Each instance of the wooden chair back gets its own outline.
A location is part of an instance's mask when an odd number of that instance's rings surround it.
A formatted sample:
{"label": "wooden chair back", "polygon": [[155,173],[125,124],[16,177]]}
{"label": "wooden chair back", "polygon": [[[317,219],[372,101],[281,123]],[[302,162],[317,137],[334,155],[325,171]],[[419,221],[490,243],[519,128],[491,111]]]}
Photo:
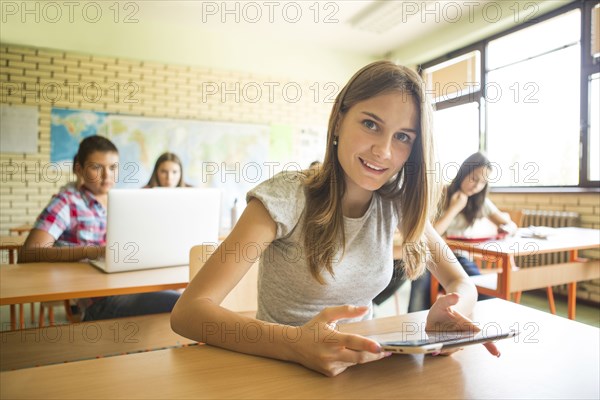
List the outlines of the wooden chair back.
{"label": "wooden chair back", "polygon": [[[258,260],[243,278],[221,303],[221,306],[230,310],[238,312],[255,312],[257,309],[257,296],[258,266]],[[216,249],[215,245],[196,245],[190,251],[190,282],[198,271],[202,268],[204,264]]]}

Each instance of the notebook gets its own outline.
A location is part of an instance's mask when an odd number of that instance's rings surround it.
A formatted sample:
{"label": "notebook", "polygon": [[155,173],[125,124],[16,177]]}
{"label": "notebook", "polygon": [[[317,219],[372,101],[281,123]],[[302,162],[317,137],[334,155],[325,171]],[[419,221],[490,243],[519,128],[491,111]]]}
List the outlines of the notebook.
{"label": "notebook", "polygon": [[206,243],[217,243],[218,239],[221,195],[219,189],[195,188],[156,188],[152,189],[115,189],[108,192],[106,253],[104,258],[89,261],[95,266],[108,273],[173,266],[188,265],[190,248],[196,245]]}

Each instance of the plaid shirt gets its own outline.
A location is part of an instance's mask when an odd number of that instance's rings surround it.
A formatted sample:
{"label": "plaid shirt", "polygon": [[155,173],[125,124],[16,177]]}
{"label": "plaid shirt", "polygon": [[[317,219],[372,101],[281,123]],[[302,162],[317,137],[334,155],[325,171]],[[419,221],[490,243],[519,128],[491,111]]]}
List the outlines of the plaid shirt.
{"label": "plaid shirt", "polygon": [[[84,187],[78,189],[72,185],[68,185],[52,198],[49,204],[41,213],[34,224],[34,228],[48,232],[56,241],[54,246],[104,246],[106,242],[106,210],[89,190]],[[95,302],[104,298],[103,297],[77,299],[77,304],[83,312]]]}
{"label": "plaid shirt", "polygon": [[106,245],[106,210],[89,190],[84,187],[77,189],[73,187],[68,187],[52,197],[48,205],[39,216],[33,227],[48,232],[56,241],[55,246],[77,246]]}

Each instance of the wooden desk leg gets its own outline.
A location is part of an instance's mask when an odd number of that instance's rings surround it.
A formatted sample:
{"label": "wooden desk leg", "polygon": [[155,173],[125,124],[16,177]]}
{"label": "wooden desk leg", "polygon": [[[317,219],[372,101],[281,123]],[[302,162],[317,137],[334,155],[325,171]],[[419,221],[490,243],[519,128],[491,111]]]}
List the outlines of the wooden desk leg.
{"label": "wooden desk leg", "polygon": [[11,249],[11,250],[8,251],[9,257],[9,264],[15,264],[15,253],[16,251]]}
{"label": "wooden desk leg", "polygon": [[20,329],[24,329],[25,327],[24,307],[24,304],[19,304],[19,323]]}
{"label": "wooden desk leg", "polygon": [[16,331],[16,306],[15,304],[11,304],[10,307],[10,329],[14,331],[15,329]]}
{"label": "wooden desk leg", "polygon": [[576,300],[577,292],[576,288],[577,284],[576,282],[573,282],[568,284],[568,318],[572,320],[576,319],[575,318],[576,312]]}
{"label": "wooden desk leg", "polygon": [[555,315],[556,315],[556,310],[554,298],[553,294],[553,290],[552,286],[548,286],[546,289],[547,293],[547,296],[549,304],[550,312]]}
{"label": "wooden desk leg", "polygon": [[[568,291],[568,318],[572,320],[576,319],[575,318],[576,310],[577,289],[576,291],[577,282],[572,282],[567,285]],[[575,262],[579,260],[578,255],[578,250],[571,250],[569,255],[571,262]]]}
{"label": "wooden desk leg", "polygon": [[498,297],[511,302],[511,293],[510,288],[512,267],[514,266],[514,257],[511,255],[502,255],[499,261],[498,267],[502,269],[502,273],[498,277],[498,287],[499,295]]}

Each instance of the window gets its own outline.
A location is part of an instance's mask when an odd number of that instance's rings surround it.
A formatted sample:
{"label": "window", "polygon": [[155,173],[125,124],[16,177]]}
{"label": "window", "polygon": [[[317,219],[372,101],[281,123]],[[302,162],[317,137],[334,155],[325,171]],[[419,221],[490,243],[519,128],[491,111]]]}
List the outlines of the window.
{"label": "window", "polygon": [[589,86],[589,108],[588,155],[588,176],[591,181],[600,181],[600,74],[595,74],[590,77]]}
{"label": "window", "polygon": [[596,4],[591,11],[590,16],[590,34],[591,38],[590,55],[597,60],[600,56],[600,4]]}
{"label": "window", "polygon": [[[588,90],[587,97],[583,96],[583,102],[588,104],[585,117],[587,118],[587,132],[584,132],[585,138],[583,147],[583,155],[584,165],[582,174],[586,177],[585,182],[594,183],[598,186],[600,178],[600,86],[600,2],[593,7],[589,6],[593,3],[588,2],[585,7],[591,11],[585,13],[589,18],[589,30],[587,29],[590,39],[589,51],[585,52],[583,66],[582,70],[584,71],[582,79],[584,82],[583,86]],[[584,122],[586,118],[581,118]]]}
{"label": "window", "polygon": [[[423,76],[436,107],[434,118],[434,132],[441,164],[460,163],[470,154],[478,150],[484,150],[497,168],[492,187],[598,187],[600,180],[600,5],[596,2],[573,2],[536,20],[456,51],[421,66]],[[452,178],[451,173],[445,173],[442,178]]]}
{"label": "window", "polygon": [[[494,184],[498,186],[575,186],[579,184],[580,76],[580,10],[575,10],[544,22],[489,42],[487,51],[488,59],[485,97],[487,105],[487,151],[489,159],[498,165],[501,174]],[[528,46],[518,46],[525,42]]]}
{"label": "window", "polygon": [[425,80],[428,92],[435,102],[451,101],[456,100],[460,97],[471,93],[479,89],[480,83],[480,51],[474,51],[434,66],[423,71],[424,80]]}
{"label": "window", "polygon": [[441,110],[435,111],[433,124],[435,145],[437,149],[439,165],[436,165],[436,171],[439,175],[445,184],[449,184],[456,174],[461,163],[470,155],[478,151],[479,145],[479,107],[478,103],[472,102],[461,105]]}
{"label": "window", "polygon": [[479,138],[480,134],[479,123],[479,103],[476,99],[481,87],[480,73],[481,63],[481,51],[475,50],[435,65],[423,71],[426,89],[436,106],[433,129],[439,164],[435,167],[445,183],[449,183],[454,177],[463,160],[479,149]]}

